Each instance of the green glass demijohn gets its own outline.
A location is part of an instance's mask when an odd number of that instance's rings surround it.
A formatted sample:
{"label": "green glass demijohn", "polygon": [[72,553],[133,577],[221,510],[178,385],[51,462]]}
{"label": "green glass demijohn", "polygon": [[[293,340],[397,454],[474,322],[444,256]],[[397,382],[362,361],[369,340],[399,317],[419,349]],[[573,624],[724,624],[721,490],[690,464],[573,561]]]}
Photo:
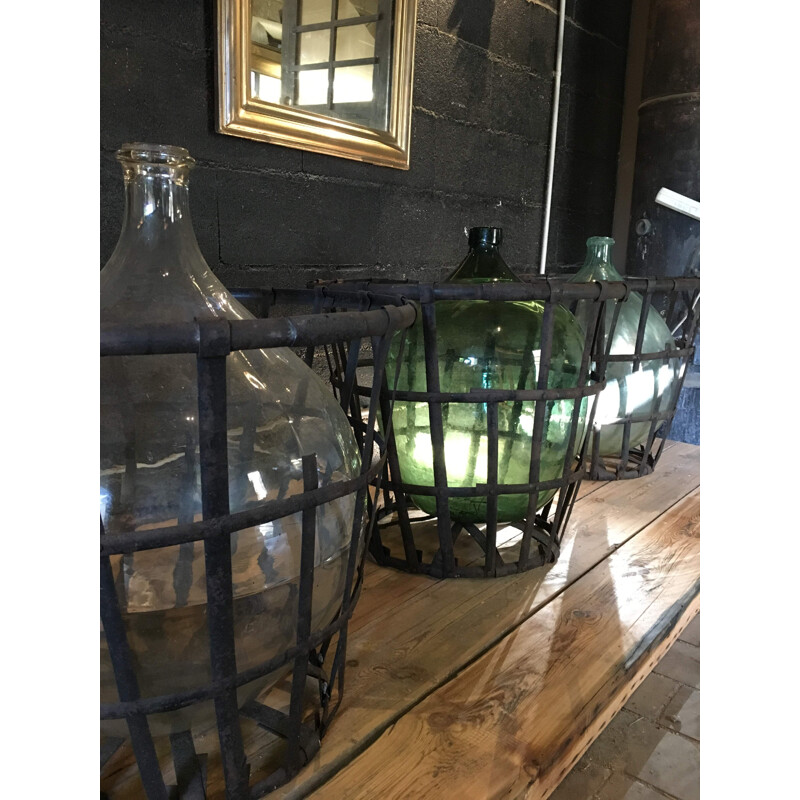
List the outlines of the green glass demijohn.
{"label": "green glass demijohn", "polygon": [[[435,303],[440,391],[456,394],[476,389],[536,389],[544,304],[539,302],[460,300]],[[488,459],[487,413],[485,403],[443,403],[444,447],[448,486],[470,487],[487,481]],[[435,487],[429,413],[426,402],[395,402],[393,425],[402,483]],[[498,483],[523,484],[529,481],[535,401],[499,403]],[[445,283],[472,284],[491,282],[520,282],[501,257],[502,229],[479,226],[468,231],[469,253]],[[576,387],[585,338],[576,320],[566,308],[555,307],[553,344],[547,388]],[[574,405],[571,400],[547,401],[539,476],[542,481],[560,478],[563,473]],[[418,320],[410,330],[401,363],[396,342],[388,364],[399,364],[398,390],[427,392],[425,355],[422,323]],[[486,497],[450,497],[450,515],[455,521],[471,523],[487,521]],[[499,494],[498,521],[517,522],[527,517],[528,494]],[[411,495],[414,503],[429,514],[436,514],[435,496]],[[586,404],[583,400],[575,446],[581,444]],[[554,489],[538,494],[537,510],[553,497]]]}
{"label": "green glass demijohn", "polygon": [[[614,423],[630,415],[650,415],[667,409],[674,403],[680,360],[663,358],[642,362],[639,369],[634,371],[632,361],[609,362],[606,371],[607,386],[599,396],[595,417],[595,425],[600,428],[599,455],[607,457],[627,457],[621,453],[625,425]],[[570,280],[576,282],[625,280],[612,264],[611,251],[614,242],[613,238],[596,236],[588,238],[585,263]],[[610,355],[634,355],[643,301],[640,294],[632,292],[622,304],[614,331],[610,351]],[[676,347],[674,339],[658,311],[651,306],[648,312],[641,352],[659,352]],[[651,427],[650,421],[631,422],[629,448],[645,443]],[[604,332],[606,336],[610,330],[614,312],[614,303],[608,303],[605,311]],[[588,307],[579,303],[575,314],[581,325],[585,326]]]}
{"label": "green glass demijohn", "polygon": [[[197,413],[196,357],[190,353],[147,356],[114,356],[101,358],[100,511],[105,533],[113,534],[202,520]],[[253,316],[217,281],[200,252],[189,215],[187,182],[194,161],[182,147],[129,143],[116,154],[124,175],[125,211],[119,243],[101,273],[101,323],[165,323],[220,318],[239,320]],[[226,358],[228,422],[229,507],[233,513],[303,491],[301,456],[316,453],[320,485],[357,477],[361,463],[353,433],[331,390],[292,351],[284,348],[234,352]],[[203,542],[197,542],[111,557],[117,592],[142,696],[154,696],[198,688],[211,680]],[[301,514],[232,533],[233,612],[236,664],[240,672],[261,664],[291,647],[296,635],[301,531]],[[353,494],[318,506],[312,616],[312,630],[334,620],[342,600],[354,511]],[[160,734],[214,723],[214,705],[208,701],[150,717],[152,733]],[[101,702],[117,703],[118,695],[108,648],[101,629],[100,648]],[[249,700],[281,675],[267,675],[238,688],[240,703]],[[125,720],[106,720],[101,729],[108,735],[126,735]]]}

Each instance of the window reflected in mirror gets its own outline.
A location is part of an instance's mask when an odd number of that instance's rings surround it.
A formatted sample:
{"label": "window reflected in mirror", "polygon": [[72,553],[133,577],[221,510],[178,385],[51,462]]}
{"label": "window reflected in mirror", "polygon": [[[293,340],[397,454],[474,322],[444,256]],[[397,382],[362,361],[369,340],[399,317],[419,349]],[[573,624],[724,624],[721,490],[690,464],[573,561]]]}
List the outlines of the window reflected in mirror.
{"label": "window reflected in mirror", "polygon": [[250,0],[251,15],[250,94],[255,99],[302,109],[384,131],[388,129],[392,30],[392,0]]}

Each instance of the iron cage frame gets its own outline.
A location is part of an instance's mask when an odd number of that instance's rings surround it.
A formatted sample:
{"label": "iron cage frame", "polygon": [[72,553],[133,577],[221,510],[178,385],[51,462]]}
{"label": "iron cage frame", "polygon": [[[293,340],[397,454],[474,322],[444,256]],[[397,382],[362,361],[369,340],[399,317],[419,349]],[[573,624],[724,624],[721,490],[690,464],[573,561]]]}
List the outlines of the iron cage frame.
{"label": "iron cage frame", "polygon": [[[491,578],[522,572],[556,561],[581,480],[637,477],[653,471],[660,458],[694,348],[693,342],[699,320],[699,278],[632,278],[611,282],[569,283],[564,276],[549,277],[525,276],[525,283],[455,284],[365,279],[314,282],[332,293],[356,288],[414,301],[418,305],[425,343],[427,392],[404,392],[384,384],[382,392],[398,401],[428,402],[436,486],[432,488],[411,485],[403,481],[387,405],[381,408],[387,436],[388,455],[381,488],[382,506],[374,516],[369,549],[378,564],[438,578]],[[552,345],[553,306],[560,303],[574,312],[579,302],[591,303],[578,384],[571,392],[546,389],[547,369],[539,374],[535,390],[473,390],[467,397],[440,391],[436,345],[436,301],[462,300],[537,301],[544,303],[541,363],[546,365]],[[630,361],[636,371],[644,361],[667,357],[680,360],[679,382],[670,405],[645,417],[629,415],[615,423],[625,426],[626,434],[618,471],[599,455],[593,401],[587,415],[588,433],[577,450],[574,464],[556,481],[540,481],[538,471],[543,429],[544,402],[568,396],[596,398],[605,386],[606,369],[610,363]],[[486,483],[470,488],[447,487],[442,404],[453,402],[482,402],[487,406],[488,464]],[[537,401],[528,484],[504,485],[497,482],[497,403]],[[530,499],[526,519],[510,523],[521,531],[518,559],[506,563],[497,549],[497,495],[527,492]],[[438,551],[427,563],[413,535],[411,493],[436,496]],[[622,303],[634,291],[644,298],[634,353],[611,354],[610,349]],[[648,308],[660,306],[676,338],[676,348],[653,353],[641,351]],[[488,518],[484,532],[473,524],[452,522],[447,498],[458,496],[487,496]],[[483,563],[459,564],[453,548],[457,539],[464,530],[484,553]],[[651,425],[646,444],[629,448],[630,424],[644,419]],[[382,529],[398,525],[402,539],[402,553],[393,551],[383,542]],[[540,490],[556,488],[558,493],[537,514],[533,504]],[[333,367],[332,383],[353,382],[340,363]],[[372,388],[359,382],[357,390],[364,397]]]}
{"label": "iron cage frame", "polygon": [[[606,303],[622,298],[629,289],[618,283],[569,284],[561,280],[547,278],[523,283],[456,284],[361,280],[319,282],[331,293],[359,288],[416,302],[423,331],[426,366],[426,392],[402,391],[384,382],[382,396],[401,402],[423,402],[428,404],[435,483],[433,487],[412,485],[403,480],[387,402],[382,405],[382,417],[387,435],[388,458],[381,484],[381,507],[375,515],[369,549],[378,564],[438,578],[492,578],[522,572],[556,561],[581,479],[585,476],[587,438],[575,443],[581,400],[595,398],[606,385],[602,371],[608,354],[597,352],[602,345],[601,324]],[[482,389],[464,393],[441,392],[436,339],[436,302],[449,300],[536,301],[544,304],[540,366],[535,389],[526,389],[521,385],[515,390]],[[471,487],[448,487],[444,448],[443,405],[449,403],[480,403],[486,406],[488,448],[487,481]],[[571,306],[579,301],[591,302],[589,329],[586,333],[576,386],[568,389],[553,389],[546,387],[553,342],[554,307],[559,304]],[[535,402],[534,421],[528,483],[504,484],[498,483],[498,404],[512,403],[518,416],[523,402]],[[568,454],[575,448],[575,460],[567,455],[560,478],[544,481],[539,475],[546,403],[561,399],[575,399]],[[505,561],[497,546],[497,497],[501,494],[528,494],[527,518],[508,522],[521,533],[517,560]],[[413,522],[430,517],[412,519],[412,493],[436,497],[438,550],[427,562],[415,538]],[[450,497],[487,497],[487,517],[485,531],[473,524],[452,521],[448,502]],[[482,563],[459,563],[453,546],[464,531],[483,551]],[[381,536],[385,528],[398,525],[402,539],[402,552],[393,552]],[[558,490],[537,514],[535,505],[540,491]],[[593,424],[595,402],[589,402],[587,425]],[[372,387],[360,384],[357,391],[366,396]]]}
{"label": "iron cage frame", "polygon": [[[593,480],[618,480],[642,477],[653,472],[661,456],[675,416],[680,395],[696,350],[695,339],[699,332],[700,314],[700,277],[662,278],[646,277],[625,277],[620,284],[625,287],[624,295],[607,308],[605,328],[600,334],[608,339],[598,347],[598,355],[603,361],[597,368],[604,375],[611,364],[630,365],[632,375],[646,363],[674,363],[677,374],[676,384],[668,403],[659,402],[658,387],[654,382],[651,410],[643,413],[626,413],[602,425],[605,430],[621,426],[623,432],[619,450],[613,454],[601,455],[599,423],[594,426],[587,459],[587,477]],[[633,348],[625,352],[610,353],[613,338],[623,303],[634,291],[641,296],[642,304],[637,325],[637,334]],[[660,313],[674,339],[674,347],[667,344],[659,351],[644,351],[645,330],[650,312]],[[631,426],[637,422],[650,425],[644,443],[631,445]],[[524,280],[535,281],[535,276],[523,275]]]}
{"label": "iron cage frame", "polygon": [[[361,590],[366,546],[357,558],[369,485],[379,485],[387,453],[383,439],[374,436],[378,411],[387,398],[378,392],[392,336],[413,324],[416,309],[404,301],[363,292],[339,293],[334,300],[320,289],[264,289],[251,293],[259,299],[260,320],[210,320],[162,325],[101,325],[100,356],[194,353],[197,359],[200,467],[203,520],[152,530],[108,534],[101,524],[100,547],[101,616],[119,694],[119,702],[101,704],[101,719],[125,719],[143,790],[148,800],[167,800],[177,795],[183,800],[205,799],[206,761],[196,753],[191,731],[169,735],[177,786],[166,786],[147,716],[213,699],[226,794],[230,800],[257,800],[287,781],[315,755],[342,699],[348,624]],[[378,382],[369,397],[366,422],[352,419],[349,399],[340,397],[342,407],[355,428],[361,459],[359,476],[319,487],[315,453],[302,458],[304,492],[232,514],[229,509],[226,431],[226,358],[232,351],[277,347],[305,348],[305,362],[311,366],[317,348],[347,353],[346,368],[353,373],[363,340],[368,342]],[[200,688],[154,697],[142,697],[112,575],[110,556],[191,542],[204,542],[211,682]],[[230,537],[233,532],[300,512],[302,516],[301,560],[295,645],[267,662],[239,673],[236,666],[233,620],[233,593]],[[348,494],[356,496],[342,604],[335,620],[320,630],[310,629],[317,506]],[[282,765],[252,784],[243,742],[240,715],[286,740]],[[291,695],[288,713],[253,700],[238,708],[236,690],[239,686],[291,663]],[[311,724],[304,720],[309,714],[304,695],[308,678],[318,681],[318,701]],[[276,317],[271,314],[279,304],[313,306],[312,314]],[[328,671],[322,668],[334,637],[337,641]]]}

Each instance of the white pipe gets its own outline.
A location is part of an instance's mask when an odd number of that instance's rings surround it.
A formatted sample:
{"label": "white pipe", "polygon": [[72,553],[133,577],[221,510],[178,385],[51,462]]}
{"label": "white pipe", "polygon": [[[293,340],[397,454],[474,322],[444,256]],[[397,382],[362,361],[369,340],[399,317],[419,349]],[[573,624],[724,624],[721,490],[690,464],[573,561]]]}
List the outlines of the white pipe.
{"label": "white pipe", "polygon": [[554,74],[554,87],[548,160],[547,186],[546,191],[539,273],[545,275],[545,265],[547,252],[552,194],[559,109],[562,59],[564,36],[565,6],[566,0],[560,0],[558,15],[559,19],[556,58]]}

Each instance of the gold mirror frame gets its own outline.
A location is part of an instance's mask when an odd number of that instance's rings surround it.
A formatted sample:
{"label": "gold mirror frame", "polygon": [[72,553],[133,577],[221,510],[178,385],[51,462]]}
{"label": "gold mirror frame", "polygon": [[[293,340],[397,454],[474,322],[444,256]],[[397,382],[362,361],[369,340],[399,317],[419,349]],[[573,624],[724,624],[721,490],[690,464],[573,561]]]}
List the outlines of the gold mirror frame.
{"label": "gold mirror frame", "polygon": [[251,97],[249,76],[250,54],[250,0],[217,0],[218,132],[400,169],[408,169],[410,140],[414,50],[417,0],[395,0],[388,131],[382,131],[297,108],[268,102]]}

